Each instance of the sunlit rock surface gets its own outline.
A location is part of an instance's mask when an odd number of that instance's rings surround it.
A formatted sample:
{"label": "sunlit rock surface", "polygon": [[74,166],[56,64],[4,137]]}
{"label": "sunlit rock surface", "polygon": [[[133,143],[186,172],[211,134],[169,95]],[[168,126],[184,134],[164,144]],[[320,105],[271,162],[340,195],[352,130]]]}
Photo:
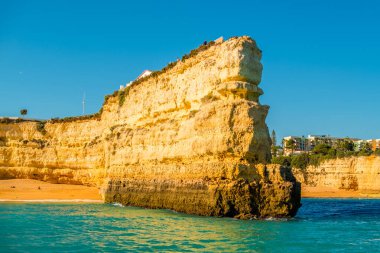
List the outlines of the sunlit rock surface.
{"label": "sunlit rock surface", "polygon": [[375,194],[380,195],[380,156],[362,156],[360,157],[350,157],[338,159],[332,159],[324,161],[318,166],[310,166],[305,169],[307,170],[293,169],[293,172],[296,178],[305,186],[315,188],[315,190],[327,188],[354,191],[371,196],[371,194]]}
{"label": "sunlit rock surface", "polygon": [[59,183],[94,185],[101,187],[105,201],[154,208],[167,208],[187,213],[245,218],[274,216],[285,217],[294,216],[300,204],[300,189],[289,171],[274,165],[263,166],[270,158],[270,140],[265,120],[269,107],[258,103],[262,91],[258,86],[261,80],[261,52],[250,37],[235,37],[224,42],[202,47],[183,60],[175,63],[165,70],[150,76],[118,93],[107,97],[99,117],[55,122],[50,120],[42,127],[35,122],[9,123],[0,123],[0,178],[32,178]]}

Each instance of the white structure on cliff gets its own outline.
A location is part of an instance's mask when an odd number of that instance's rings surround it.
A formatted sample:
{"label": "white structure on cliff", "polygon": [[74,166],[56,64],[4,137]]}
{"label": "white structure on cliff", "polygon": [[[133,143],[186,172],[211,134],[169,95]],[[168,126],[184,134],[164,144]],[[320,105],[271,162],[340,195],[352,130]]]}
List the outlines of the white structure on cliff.
{"label": "white structure on cliff", "polygon": [[120,85],[119,90],[123,90],[130,85],[135,81],[139,80],[140,79],[148,76],[152,74],[154,72],[150,70],[145,70],[133,81],[131,81],[125,84],[125,87],[124,85]]}
{"label": "white structure on cliff", "polygon": [[151,74],[154,72],[149,70],[145,70],[135,79],[138,80],[147,76],[151,75]]}

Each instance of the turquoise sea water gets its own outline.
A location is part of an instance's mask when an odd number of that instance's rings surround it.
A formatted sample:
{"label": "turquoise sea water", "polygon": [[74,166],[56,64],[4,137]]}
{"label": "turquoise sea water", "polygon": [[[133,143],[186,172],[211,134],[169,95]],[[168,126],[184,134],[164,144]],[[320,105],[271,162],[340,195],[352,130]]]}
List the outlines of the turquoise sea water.
{"label": "turquoise sea water", "polygon": [[245,221],[228,218],[202,217],[182,214],[167,210],[154,210],[103,204],[26,204],[4,203],[0,204],[0,252],[113,252],[148,251],[165,252],[169,251],[182,252],[190,251],[215,252],[380,252],[380,200],[348,200],[304,199],[302,208],[294,219],[288,220],[249,220]]}

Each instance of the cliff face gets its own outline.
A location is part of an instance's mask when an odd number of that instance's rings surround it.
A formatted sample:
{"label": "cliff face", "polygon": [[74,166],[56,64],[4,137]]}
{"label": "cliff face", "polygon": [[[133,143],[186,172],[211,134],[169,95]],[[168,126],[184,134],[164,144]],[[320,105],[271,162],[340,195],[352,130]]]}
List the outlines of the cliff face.
{"label": "cliff face", "polygon": [[207,215],[238,216],[290,216],[295,214],[299,206],[299,190],[289,171],[274,166],[253,165],[260,162],[265,163],[270,157],[270,140],[265,120],[269,107],[260,105],[258,99],[262,92],[258,85],[261,79],[262,66],[260,62],[261,54],[254,41],[247,37],[239,37],[212,46],[183,61],[178,62],[166,71],[148,78],[107,99],[103,106],[100,118],[55,123],[47,122],[41,130],[34,121],[14,124],[0,124],[0,178],[24,177],[63,183],[73,183],[103,186],[104,199],[108,202],[117,201],[126,204],[156,208],[168,208],[183,212]]}
{"label": "cliff face", "polygon": [[310,187],[328,187],[336,189],[350,190],[365,193],[380,193],[380,157],[376,156],[370,156],[368,157],[354,157],[339,159],[328,160],[316,167],[314,166],[310,166],[303,172],[300,170],[295,169],[294,172],[295,177],[304,185]]}
{"label": "cliff face", "polygon": [[42,180],[57,183],[81,184],[90,185],[100,185],[103,181],[105,175],[104,166],[104,144],[94,142],[94,138],[103,132],[100,121],[94,120],[54,124],[47,123],[44,128],[47,133],[44,134],[37,130],[38,123],[33,122],[29,122],[5,124],[0,124],[0,135],[4,141],[0,141],[0,178],[29,178]]}

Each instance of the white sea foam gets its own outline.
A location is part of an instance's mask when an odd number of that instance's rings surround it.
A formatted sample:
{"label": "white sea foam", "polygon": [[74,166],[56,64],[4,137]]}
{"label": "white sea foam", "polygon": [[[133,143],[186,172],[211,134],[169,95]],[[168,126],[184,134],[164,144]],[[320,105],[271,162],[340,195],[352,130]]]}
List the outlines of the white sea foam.
{"label": "white sea foam", "polygon": [[120,203],[116,202],[111,204],[114,206],[121,207],[125,207]]}
{"label": "white sea foam", "polygon": [[265,218],[264,220],[269,221],[287,221],[290,219],[288,218],[282,218],[268,217],[269,218]]}

